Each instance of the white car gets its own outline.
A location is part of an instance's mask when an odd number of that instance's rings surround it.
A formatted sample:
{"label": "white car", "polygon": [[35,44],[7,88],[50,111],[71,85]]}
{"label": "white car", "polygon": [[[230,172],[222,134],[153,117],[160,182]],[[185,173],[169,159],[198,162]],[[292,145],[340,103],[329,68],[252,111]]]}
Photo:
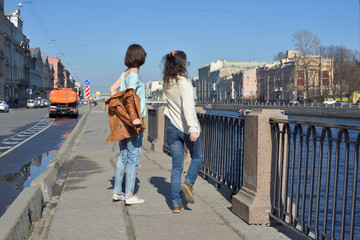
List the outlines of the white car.
{"label": "white car", "polygon": [[295,100],[296,99],[291,99],[289,102],[289,104],[295,104],[293,105],[299,104],[299,101]]}
{"label": "white car", "polygon": [[49,105],[47,100],[46,99],[42,99],[42,102],[44,107],[48,107]]}
{"label": "white car", "polygon": [[33,99],[29,99],[28,101],[27,99],[27,108],[37,108],[37,104],[36,103]]}
{"label": "white car", "polygon": [[336,103],[336,100],[326,100],[328,101],[324,101],[323,104],[331,105]]}
{"label": "white car", "polygon": [[39,107],[44,107],[43,99],[39,97],[35,100],[35,102],[38,108]]}
{"label": "white car", "polygon": [[0,111],[7,112],[9,112],[9,105],[4,101],[0,101]]}

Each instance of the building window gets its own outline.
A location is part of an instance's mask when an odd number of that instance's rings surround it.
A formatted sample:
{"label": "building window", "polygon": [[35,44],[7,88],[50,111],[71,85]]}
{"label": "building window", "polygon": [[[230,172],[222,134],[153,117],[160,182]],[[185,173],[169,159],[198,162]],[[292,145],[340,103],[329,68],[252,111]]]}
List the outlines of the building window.
{"label": "building window", "polygon": [[303,86],[304,84],[304,72],[303,70],[299,70],[298,72],[297,70],[298,79],[297,83],[299,86]]}
{"label": "building window", "polygon": [[322,71],[322,85],[327,86],[329,85],[329,71]]}

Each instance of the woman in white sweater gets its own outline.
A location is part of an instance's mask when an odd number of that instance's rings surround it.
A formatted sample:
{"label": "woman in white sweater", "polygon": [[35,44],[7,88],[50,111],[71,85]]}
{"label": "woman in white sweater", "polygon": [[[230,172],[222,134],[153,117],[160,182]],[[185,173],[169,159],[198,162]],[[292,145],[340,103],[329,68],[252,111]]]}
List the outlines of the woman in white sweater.
{"label": "woman in white sweater", "polygon": [[[195,106],[192,83],[188,78],[186,69],[190,63],[187,60],[186,54],[182,51],[174,51],[169,52],[164,58],[164,70],[163,72],[164,90],[168,103],[165,109],[164,114],[168,117],[167,140],[171,153],[172,159],[171,186],[171,195],[174,213],[178,213],[184,209],[182,202],[182,195],[184,192],[186,200],[190,203],[195,203],[192,187],[195,182],[197,176],[203,159],[202,145],[200,125],[195,110]],[[181,175],[183,170],[184,156],[184,143],[188,148],[192,158],[184,183],[181,184]]]}

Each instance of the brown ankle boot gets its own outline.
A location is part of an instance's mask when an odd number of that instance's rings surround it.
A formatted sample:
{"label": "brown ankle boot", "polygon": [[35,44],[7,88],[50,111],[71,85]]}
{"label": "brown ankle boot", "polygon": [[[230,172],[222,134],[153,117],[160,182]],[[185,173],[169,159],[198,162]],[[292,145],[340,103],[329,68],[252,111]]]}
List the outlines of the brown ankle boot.
{"label": "brown ankle boot", "polygon": [[192,190],[192,186],[189,183],[185,182],[182,185],[181,183],[181,188],[182,190],[185,195],[186,200],[190,203],[193,204],[195,202],[195,198]]}

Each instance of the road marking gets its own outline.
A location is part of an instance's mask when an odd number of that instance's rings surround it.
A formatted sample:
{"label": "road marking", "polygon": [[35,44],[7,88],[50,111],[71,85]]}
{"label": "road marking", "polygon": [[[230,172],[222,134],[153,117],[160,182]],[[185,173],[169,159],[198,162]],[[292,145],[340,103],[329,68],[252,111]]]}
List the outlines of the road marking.
{"label": "road marking", "polygon": [[[16,146],[8,147],[0,147],[0,158],[18,147],[24,143],[28,141],[37,135],[44,131],[51,126],[54,121],[54,119],[51,119],[50,122],[44,123],[47,118],[44,118],[38,123],[34,126],[28,129],[13,136],[3,140],[0,144],[3,144],[14,145]],[[20,142],[9,142],[7,141],[14,139],[12,138],[22,135],[20,136],[24,136],[26,133],[24,140]],[[5,149],[5,148],[9,149],[1,153],[1,149]],[[45,124],[40,127],[39,126],[40,124]],[[39,129],[39,131],[33,130],[34,129]]]}
{"label": "road marking", "polygon": [[19,143],[17,142],[2,142],[3,144],[12,145]]}
{"label": "road marking", "polygon": [[12,138],[9,140],[15,141],[24,140],[26,138],[23,137],[21,138]]}

